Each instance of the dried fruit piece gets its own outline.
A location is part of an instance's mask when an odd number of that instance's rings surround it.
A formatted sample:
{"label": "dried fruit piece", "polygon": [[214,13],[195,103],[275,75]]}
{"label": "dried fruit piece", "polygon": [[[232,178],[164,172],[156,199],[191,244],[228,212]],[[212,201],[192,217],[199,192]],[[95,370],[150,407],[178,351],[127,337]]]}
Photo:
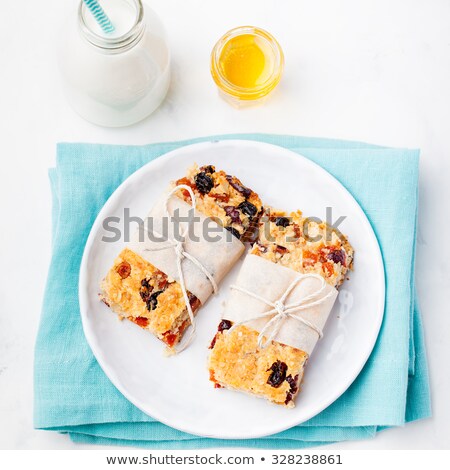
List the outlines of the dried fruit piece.
{"label": "dried fruit piece", "polygon": [[123,261],[117,268],[116,271],[122,279],[125,279],[129,277],[131,273],[131,266],[127,261]]}
{"label": "dried fruit piece", "polygon": [[227,194],[215,193],[210,193],[209,195],[216,200],[221,202],[228,203],[230,198],[231,197]]}
{"label": "dried fruit piece", "polygon": [[226,179],[231,186],[237,191],[243,195],[246,199],[252,194],[252,191],[248,188],[242,185],[240,181],[230,175],[226,175]]}
{"label": "dried fruit piece", "polygon": [[344,267],[346,267],[346,256],[344,250],[340,249],[341,250],[334,250],[330,252],[327,256],[327,258],[337,264],[339,263]]}
{"label": "dried fruit piece", "polygon": [[241,224],[240,213],[234,206],[225,206],[224,209],[225,213],[231,218],[232,223]]}
{"label": "dried fruit piece", "polygon": [[277,389],[283,382],[286,378],[287,367],[286,363],[285,363],[278,360],[272,364],[272,366],[266,371],[272,371],[266,383]]}
{"label": "dried fruit piece", "polygon": [[192,311],[194,312],[200,307],[201,303],[199,299],[194,295],[190,293],[188,293],[189,301]]}
{"label": "dried fruit piece", "polygon": [[328,277],[331,277],[334,273],[334,266],[332,263],[328,262],[327,262],[322,265],[324,271]]}
{"label": "dried fruit piece", "polygon": [[248,201],[244,201],[238,205],[238,209],[239,209],[245,214],[250,217],[250,218],[255,216],[257,214],[257,210],[256,206]]}
{"label": "dried fruit piece", "polygon": [[275,251],[278,253],[281,253],[279,254],[284,255],[288,250],[287,248],[281,245],[276,245]]}
{"label": "dried fruit piece", "polygon": [[157,297],[164,291],[158,291],[153,293],[152,293],[146,302],[147,308],[150,311],[154,310],[157,308],[157,304],[158,302]]}
{"label": "dried fruit piece", "polygon": [[209,193],[214,186],[214,183],[211,177],[207,175],[204,171],[202,171],[195,176],[194,179],[196,186],[199,192],[204,195]]}
{"label": "dried fruit piece", "polygon": [[290,223],[289,219],[286,217],[276,217],[275,221],[275,225],[285,227],[287,227]]}
{"label": "dried fruit piece", "polygon": [[219,323],[218,330],[220,332],[230,329],[232,326],[232,322],[224,319]]}
{"label": "dried fruit piece", "polygon": [[286,397],[285,403],[286,405],[291,401],[293,400],[293,396],[297,393],[298,389],[298,375],[296,375],[293,379],[292,375],[290,375],[286,377],[286,381],[289,383],[290,387],[289,391],[287,392]]}
{"label": "dried fruit piece", "polygon": [[134,318],[134,322],[141,327],[145,328],[148,325],[149,321],[146,317],[139,317],[141,316]]}

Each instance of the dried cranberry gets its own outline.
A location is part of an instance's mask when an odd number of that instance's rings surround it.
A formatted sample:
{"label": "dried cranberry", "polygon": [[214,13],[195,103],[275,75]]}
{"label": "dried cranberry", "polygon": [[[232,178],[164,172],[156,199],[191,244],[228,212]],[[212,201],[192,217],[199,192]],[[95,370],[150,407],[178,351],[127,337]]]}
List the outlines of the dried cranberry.
{"label": "dried cranberry", "polygon": [[155,310],[157,306],[158,301],[157,298],[163,291],[158,291],[156,292],[151,294],[147,301],[146,300],[147,309],[150,311]]}
{"label": "dried cranberry", "polygon": [[225,213],[231,218],[232,223],[234,223],[241,224],[240,213],[234,206],[225,206],[224,209]]}
{"label": "dried cranberry", "polygon": [[243,201],[243,202],[239,204],[238,209],[240,209],[242,212],[250,217],[254,217],[256,215],[257,211],[257,209],[255,205],[247,201]]}
{"label": "dried cranberry", "polygon": [[134,322],[139,326],[144,328],[148,326],[149,320],[145,317],[139,317],[141,316],[134,318]]}
{"label": "dried cranberry", "polygon": [[286,217],[277,217],[276,216],[275,223],[278,226],[287,227],[290,223],[289,219]]}
{"label": "dried cranberry", "polygon": [[218,326],[218,331],[221,332],[225,330],[227,330],[231,328],[232,326],[232,322],[224,319],[224,320],[221,321]]}
{"label": "dried cranberry", "polygon": [[238,239],[242,238],[241,237],[241,234],[233,227],[229,226],[224,228],[228,231]]}
{"label": "dried cranberry", "polygon": [[328,259],[332,261],[336,264],[340,263],[341,265],[345,267],[346,265],[346,256],[344,250],[340,249],[341,250],[335,250],[330,252],[327,256]]}
{"label": "dried cranberry", "polygon": [[199,172],[194,178],[195,183],[198,190],[201,194],[208,194],[214,186],[214,183],[211,177],[209,176],[204,172]]}
{"label": "dried cranberry", "polygon": [[271,370],[272,371],[267,381],[268,384],[277,389],[283,382],[286,378],[287,366],[284,362],[278,360],[273,363],[271,367],[267,371]]}
{"label": "dried cranberry", "polygon": [[234,189],[240,193],[246,198],[248,198],[252,193],[252,191],[244,186],[235,178],[227,174],[226,178],[228,182]]}
{"label": "dried cranberry", "polygon": [[127,261],[123,261],[117,268],[116,271],[122,279],[125,279],[129,277],[131,273],[131,266]]}

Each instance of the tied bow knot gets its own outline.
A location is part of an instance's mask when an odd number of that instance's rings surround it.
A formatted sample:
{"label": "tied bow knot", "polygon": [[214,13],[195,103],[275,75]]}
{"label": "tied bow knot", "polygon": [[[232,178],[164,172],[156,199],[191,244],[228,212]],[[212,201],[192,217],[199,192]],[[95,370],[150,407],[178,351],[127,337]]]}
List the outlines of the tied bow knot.
{"label": "tied bow knot", "polygon": [[[244,288],[233,284],[231,288],[261,301],[272,309],[239,322],[234,323],[232,327],[227,331],[230,333],[237,327],[249,322],[272,316],[272,317],[264,326],[261,330],[258,336],[258,347],[262,349],[266,348],[275,338],[278,334],[284,322],[289,319],[293,319],[301,323],[317,333],[319,339],[323,338],[323,332],[320,328],[303,317],[298,315],[299,312],[323,303],[335,294],[333,290],[324,295],[327,284],[323,277],[313,273],[307,273],[299,276],[291,283],[281,297],[274,302]],[[287,305],[286,301],[293,289],[306,279],[312,278],[319,280],[321,284],[317,290],[294,303]]]}
{"label": "tied bow knot", "polygon": [[286,307],[284,303],[280,300],[279,300],[275,302],[274,303],[274,307],[280,316],[288,318],[289,316],[289,315],[286,311]]}

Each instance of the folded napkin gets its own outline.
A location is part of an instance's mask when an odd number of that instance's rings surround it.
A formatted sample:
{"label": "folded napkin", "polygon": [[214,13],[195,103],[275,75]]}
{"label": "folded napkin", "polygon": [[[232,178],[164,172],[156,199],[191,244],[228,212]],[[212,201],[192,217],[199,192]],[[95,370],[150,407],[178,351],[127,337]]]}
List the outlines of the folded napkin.
{"label": "folded napkin", "polygon": [[[430,401],[426,356],[420,315],[415,295],[414,272],[419,150],[385,148],[361,143],[290,136],[264,135],[225,135],[180,142],[155,144],[140,147],[80,144],[58,144],[56,168],[50,170],[53,199],[53,251],[35,351],[35,427],[69,434],[75,442],[140,446],[157,449],[181,449],[235,446],[262,448],[297,448],[352,439],[363,439],[374,436],[379,430],[430,416]],[[244,139],[261,141],[283,146],[310,158],[336,177],[352,194],[366,213],[379,240],[385,264],[387,289],[384,321],[374,350],[365,367],[353,384],[337,401],[308,422],[273,436],[251,440],[219,440],[196,437],[163,425],[140,411],[121,395],[99,367],[84,337],[78,305],[78,274],[84,246],[93,222],[107,199],[128,176],[148,162],[173,149],[196,142],[223,139]]]}

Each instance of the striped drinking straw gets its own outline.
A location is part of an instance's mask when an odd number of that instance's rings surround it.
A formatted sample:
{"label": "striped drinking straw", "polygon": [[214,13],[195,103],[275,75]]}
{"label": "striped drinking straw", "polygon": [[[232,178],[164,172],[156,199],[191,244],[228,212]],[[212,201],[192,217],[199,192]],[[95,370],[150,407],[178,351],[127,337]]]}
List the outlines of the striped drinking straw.
{"label": "striped drinking straw", "polygon": [[114,32],[115,28],[101,6],[97,0],[83,0],[86,6],[90,11],[99,25],[106,34],[110,34]]}

